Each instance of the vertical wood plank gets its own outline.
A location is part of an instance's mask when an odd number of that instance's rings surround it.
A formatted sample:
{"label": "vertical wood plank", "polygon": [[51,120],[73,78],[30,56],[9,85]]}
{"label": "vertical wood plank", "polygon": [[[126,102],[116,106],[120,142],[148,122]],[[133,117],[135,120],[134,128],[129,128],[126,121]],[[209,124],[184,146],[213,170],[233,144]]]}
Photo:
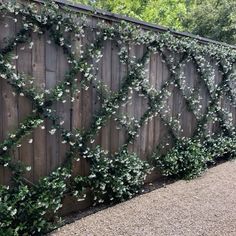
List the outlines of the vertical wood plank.
{"label": "vertical wood plank", "polygon": [[[160,124],[160,131],[159,140],[162,147],[161,150],[161,154],[165,154],[172,146],[172,138],[168,130],[168,128],[166,124],[161,121]],[[172,114],[173,100],[174,85],[170,85],[168,89],[168,91],[172,94],[168,97],[167,101],[164,101],[165,107],[167,110],[168,108],[168,117],[171,117]],[[170,73],[165,62],[162,59],[162,83],[164,83],[169,80],[170,76]],[[171,52],[165,52],[166,55]]]}
{"label": "vertical wood plank", "polygon": [[[34,33],[32,36],[32,41],[34,42],[34,46],[32,50],[32,74],[35,79],[35,85],[38,89],[38,91],[44,91],[45,89],[45,36],[43,35],[40,36]],[[38,181],[40,177],[42,177],[46,175],[46,168],[45,168],[47,164],[46,153],[46,131],[40,127],[39,127],[37,128],[36,128],[33,135],[34,139],[33,143],[34,159],[34,182]],[[41,125],[45,127],[45,122]]]}
{"label": "vertical wood plank", "polygon": [[[206,89],[205,94],[204,101],[203,99],[204,103],[204,107],[206,107],[206,109],[209,105],[210,100],[211,100],[209,91],[207,90],[209,89]],[[206,133],[211,134],[212,134],[213,124],[212,120],[210,120],[206,125]],[[205,58],[209,66],[209,70],[213,70],[213,68],[211,66],[211,60],[208,56],[207,58]],[[214,75],[214,80],[215,78],[215,73]]]}
{"label": "vertical wood plank", "polygon": [[[185,110],[184,107],[184,99],[182,95],[180,90],[177,85],[174,85],[172,92],[171,97],[169,101],[169,106],[171,111],[171,115],[172,119],[178,122],[178,126],[179,128],[176,133],[177,133],[178,137],[182,136],[181,135],[181,115],[183,110]],[[169,53],[177,60],[179,60],[180,55],[175,55],[171,52]]]}
{"label": "vertical wood plank", "polygon": [[[63,101],[61,103],[61,101],[57,103],[56,108],[57,106],[57,114],[60,118],[63,123],[63,127],[68,130],[72,129],[71,128],[71,116],[70,118],[71,112],[71,102],[70,97],[68,97]],[[68,62],[66,56],[63,51],[60,47],[57,52],[57,74],[56,79],[57,84],[65,80],[65,75],[69,68]],[[65,159],[65,156],[69,146],[62,143],[62,139],[60,134],[59,133],[57,138],[58,146],[58,165],[61,165]]]}
{"label": "vertical wood plank", "polygon": [[[87,121],[86,129],[89,129],[92,120],[94,120],[96,115],[97,115],[101,107],[101,105],[99,93],[97,89],[97,81],[101,82],[102,78],[102,65],[103,63],[101,58],[98,62],[95,58],[90,58],[87,62],[93,65],[93,69],[91,71],[92,75],[93,73],[93,78],[90,84],[88,91],[82,91],[83,96],[82,96],[84,102],[82,103],[84,104],[85,101],[86,107],[82,106],[83,111],[82,114],[84,114],[84,111],[90,113],[88,114],[86,119],[85,115],[83,119],[86,123]],[[101,29],[97,29],[97,25],[99,21],[100,20],[95,17],[91,17],[89,24],[90,25],[92,29],[88,30],[87,28],[86,33],[87,36],[83,39],[83,51],[84,51],[94,43],[98,37],[96,33]],[[97,134],[92,138],[88,144],[89,147],[94,148],[98,145],[100,146],[101,144],[101,130],[99,130]],[[87,161],[83,160],[87,163],[85,163],[86,167],[86,173],[90,172],[89,171],[89,167]],[[102,52],[102,49],[98,49],[101,50]]]}
{"label": "vertical wood plank", "polygon": [[[46,50],[45,55],[46,76],[45,87],[48,91],[55,87],[57,79],[57,69],[58,51],[58,47],[54,44],[51,42],[54,40],[51,40],[48,33],[46,33],[45,36],[46,43],[45,50]],[[47,174],[48,174],[54,169],[57,167],[59,162],[58,157],[58,132],[57,132],[53,135],[52,136],[49,132],[52,128],[52,122],[48,120],[46,122],[46,133],[47,131],[46,140],[46,148],[47,168]],[[53,111],[57,108],[55,103],[52,107]]]}
{"label": "vertical wood plank", "polygon": [[[3,142],[4,138],[3,140],[3,114],[5,113],[3,105],[3,96],[2,98],[3,90],[2,91],[3,83],[3,78],[0,77],[0,143]],[[0,166],[0,184],[4,184],[4,167],[2,166]],[[0,47],[1,49],[4,45],[3,41],[4,37],[5,36],[3,31],[1,31],[0,36]],[[5,22],[4,18],[0,15],[0,28],[3,29],[4,29]]]}
{"label": "vertical wood plank", "polygon": [[[197,70],[193,62],[191,60],[191,66],[192,64],[191,71],[191,78],[192,76],[191,83],[191,87],[195,89],[196,90],[198,90],[199,76],[197,72]],[[192,112],[191,111],[191,116],[189,121],[187,122],[189,123],[190,135],[192,137],[197,126],[197,121],[198,117]],[[196,93],[199,94],[199,91]]]}
{"label": "vertical wood plank", "polygon": [[[120,89],[123,83],[126,77],[128,72],[128,68],[127,64],[124,64],[120,62],[120,70],[119,85]],[[120,128],[119,131],[119,147],[121,147],[125,144],[126,134],[126,130],[124,128]],[[118,110],[118,113],[121,115],[127,115],[126,110],[127,106],[125,102],[123,103],[121,103],[121,105]],[[126,48],[128,51],[128,45],[124,45]]]}
{"label": "vertical wood plank", "polygon": [[[118,91],[119,87],[120,69],[120,64],[118,54],[118,48],[115,41],[112,42],[111,55],[111,88],[113,92],[116,91]],[[120,144],[119,143],[119,129],[118,131],[116,127],[117,125],[115,121],[114,120],[114,116],[111,121],[110,133],[111,141],[111,154],[114,154],[118,149]]]}
{"label": "vertical wood plank", "polygon": [[[128,100],[126,106],[126,113],[125,113],[129,118],[133,118],[135,113],[134,112],[134,107],[135,107],[133,103],[134,103],[134,91],[132,90],[131,89],[128,93]],[[132,61],[137,59],[133,58],[136,56],[135,51],[135,45],[132,43],[131,42],[128,46],[129,60]],[[128,149],[130,152],[134,152],[136,151],[134,147],[135,145],[135,140],[134,142],[128,145]],[[130,72],[129,69],[129,67],[127,71],[128,77]]]}
{"label": "vertical wood plank", "polygon": [[[75,95],[75,100],[72,104],[72,113],[71,122],[72,130],[77,129],[81,129],[82,125],[82,104],[81,100],[82,100],[81,92],[80,92]],[[76,160],[73,163],[73,172],[72,170],[73,176],[78,176],[76,175],[81,174],[81,163],[80,156],[78,155]],[[77,39],[73,42],[72,47],[75,52],[75,55],[78,60],[81,54],[80,50],[82,45],[81,40],[82,39]],[[77,84],[78,88],[80,88],[81,78],[81,74],[80,72],[77,76]]]}
{"label": "vertical wood plank", "polygon": [[[133,91],[132,103],[133,111],[133,116],[139,121],[142,115],[142,102],[143,98],[141,94],[138,92],[134,90]],[[143,131],[143,127],[140,127],[139,131],[138,132],[138,137],[135,139],[133,147],[134,152],[142,159],[144,158],[141,156],[143,153],[143,149],[145,148],[145,144],[143,144],[142,145],[141,140],[143,141],[144,136]],[[135,55],[137,60],[141,58],[142,58],[143,52],[144,52],[144,48],[143,45],[135,45],[134,50]]]}
{"label": "vertical wood plank", "polygon": [[[27,76],[32,76],[32,51],[30,47],[29,48],[29,43],[25,43],[23,49],[21,45],[17,48],[19,57],[17,64],[17,69],[18,73],[23,74]],[[22,145],[20,149],[19,150],[20,160],[25,164],[32,167],[31,171],[26,174],[26,177],[30,179],[32,182],[33,178],[34,167],[33,164],[33,145],[28,141],[34,137],[31,135],[29,135],[22,140]],[[19,112],[18,110],[19,118],[19,122],[23,122],[32,112],[32,104],[30,100],[28,98],[19,96],[18,104]],[[22,28],[21,24],[18,24],[17,27]]]}
{"label": "vertical wood plank", "polygon": [[[159,53],[157,54],[156,55],[156,67],[153,68],[153,70],[156,70],[156,74],[155,81],[154,85],[156,90],[159,92],[160,92],[163,78],[163,65],[162,59]],[[155,118],[154,119],[154,138],[153,143],[154,141],[154,148],[156,148],[159,144],[160,138],[161,126],[159,114],[156,114]]]}
{"label": "vertical wood plank", "polygon": [[[17,102],[17,97],[13,95],[14,90],[13,89],[7,82],[2,80],[2,107],[4,112],[2,114],[2,135],[4,139],[7,138],[8,134],[15,131],[17,129],[18,123]],[[11,18],[4,18],[6,19],[2,21],[4,26],[1,30],[1,34],[8,39],[14,38],[16,30],[16,25],[13,19]],[[10,182],[11,172],[6,168],[5,167],[3,172],[4,178],[4,183],[8,185]],[[13,150],[12,149],[11,154],[13,160],[17,160],[19,158],[18,154],[18,150]],[[17,53],[15,48],[12,52],[13,56]],[[12,61],[12,65],[16,66],[16,61]],[[0,46],[5,46],[8,45],[4,43]]]}
{"label": "vertical wood plank", "polygon": [[[149,119],[148,124],[148,128],[147,143],[147,156],[150,156],[154,150],[154,145],[155,145],[154,141],[155,133],[154,134],[155,130],[154,128],[155,126],[155,116],[154,114],[153,118]],[[155,87],[157,76],[157,56],[156,54],[152,54],[150,57],[149,77],[149,81],[150,85],[153,89],[156,89],[156,85]]]}
{"label": "vertical wood plank", "polygon": [[[215,87],[219,85],[222,80],[222,75],[219,71],[219,69],[218,65],[214,59],[212,62],[212,66],[214,70],[215,78]],[[217,133],[218,132],[220,132],[220,125],[218,121],[214,121],[213,124],[212,133],[213,135]],[[227,106],[224,108],[228,109],[229,114],[230,112],[230,104],[227,108]],[[228,101],[229,101],[227,97],[225,100]],[[223,96],[224,98],[224,95]]]}
{"label": "vertical wood plank", "polygon": [[[139,144],[140,150],[140,157],[142,160],[146,160],[147,158],[147,141],[146,141],[148,137],[148,127],[147,122],[148,124],[147,120],[143,125],[140,130],[140,140],[139,138],[140,146]],[[148,109],[147,102],[147,98],[144,96],[140,94],[139,96],[142,96],[140,97],[141,101],[140,104],[141,112],[139,120],[147,110]],[[145,74],[145,79],[149,80],[150,61],[149,58],[148,60],[144,66]],[[144,45],[141,46],[142,50],[139,50],[139,58],[142,58],[146,50]]]}
{"label": "vertical wood plank", "polygon": [[[101,103],[98,90],[97,89],[96,82],[94,81],[92,85],[92,116],[93,116],[98,113],[98,112],[101,108]],[[101,58],[97,63],[95,59],[93,59],[94,71],[93,70],[94,78],[98,81],[102,81],[102,69],[103,63]],[[100,130],[92,142],[91,146],[94,148],[98,145],[101,145],[101,130]],[[99,21],[98,19],[94,17],[92,20],[92,26],[93,26],[95,30]],[[96,33],[96,29],[95,31],[90,34],[92,34],[91,41],[94,43],[97,37]]]}
{"label": "vertical wood plank", "polygon": [[[111,42],[110,40],[104,42],[104,53],[103,60],[102,73],[102,77],[104,84],[109,88],[107,89],[111,89],[111,57],[112,53]],[[110,143],[111,145],[110,139],[111,141],[110,130],[111,129],[110,118],[105,125],[102,130],[101,142],[102,146],[105,150],[110,151]]]}
{"label": "vertical wood plank", "polygon": [[[92,100],[93,94],[93,90],[91,84],[90,84],[87,90],[85,90],[83,89],[81,93],[82,97],[81,103],[82,105],[82,128],[86,130],[89,130],[93,115],[92,112],[92,105],[93,101]],[[82,49],[84,52],[88,46],[89,47],[93,39],[93,35],[91,32],[91,30],[87,29],[86,32],[86,36],[83,38],[82,43],[83,46]],[[86,176],[89,172],[89,165],[86,159],[81,159],[80,163],[81,165],[81,174]],[[90,58],[87,62],[90,63],[92,62]],[[91,24],[92,24],[92,20],[90,19],[91,20]]]}
{"label": "vertical wood plank", "polygon": [[[186,101],[183,95],[181,95],[183,100],[183,103],[182,108],[180,111],[180,119],[181,125],[182,131],[181,129],[180,136],[183,137],[191,137],[196,126],[196,119],[192,111],[191,112],[187,106]],[[196,82],[198,78],[197,77],[196,71],[194,70],[194,66],[192,62],[191,61],[185,64],[183,71],[185,78],[183,82],[186,85],[183,91],[181,91],[181,94],[187,94],[187,97],[191,96],[190,94],[190,90],[193,89],[194,89]]]}

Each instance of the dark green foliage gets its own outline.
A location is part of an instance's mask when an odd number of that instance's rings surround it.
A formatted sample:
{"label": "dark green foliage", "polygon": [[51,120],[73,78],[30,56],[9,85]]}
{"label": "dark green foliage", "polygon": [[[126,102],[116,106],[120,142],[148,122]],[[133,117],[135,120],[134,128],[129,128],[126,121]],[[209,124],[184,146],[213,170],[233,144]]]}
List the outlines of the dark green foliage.
{"label": "dark green foliage", "polygon": [[146,176],[149,170],[149,165],[141,160],[137,155],[133,153],[128,153],[125,149],[116,155],[111,159],[110,159],[104,155],[96,156],[96,158],[93,158],[89,178],[90,185],[95,202],[99,203],[104,202],[110,202],[112,201],[117,202],[126,200],[132,197],[139,192],[140,188],[143,184]]}
{"label": "dark green foliage", "polygon": [[117,1],[109,0],[95,0],[97,1],[89,0],[71,0],[71,1],[88,5],[92,6],[96,8],[103,9],[112,12],[136,18],[141,20],[158,24],[164,26],[174,28],[181,30],[183,29],[182,21],[186,18],[188,9],[192,5],[192,1],[180,0],[115,0]]}
{"label": "dark green foliage", "polygon": [[206,148],[207,152],[209,152],[211,156],[215,159],[219,158],[224,157],[231,159],[236,158],[236,136],[230,137],[219,136],[217,137],[210,137],[204,141],[204,147]]}
{"label": "dark green foliage", "polygon": [[205,170],[207,166],[206,162],[210,161],[211,157],[204,147],[203,147],[199,141],[193,141],[190,139],[184,139],[177,142],[176,146],[169,152],[163,156],[155,156],[155,164],[161,171],[165,176],[171,176],[175,178],[186,179],[191,179],[199,175]]}
{"label": "dark green foliage", "polygon": [[161,0],[120,0],[116,1],[108,0],[71,0],[71,1],[88,5],[110,11],[116,13],[130,16],[145,21],[155,23],[159,25],[178,30],[185,31],[198,35],[231,44],[236,44],[236,19],[235,15],[236,9],[236,4],[235,0]]}
{"label": "dark green foliage", "polygon": [[[61,206],[62,197],[67,189],[64,181],[69,178],[68,170],[59,168],[58,170],[48,177],[43,179],[39,182],[37,186],[31,188],[22,183],[18,183],[18,185],[14,187],[8,188],[10,187],[0,186],[0,227],[3,233],[0,235],[40,235],[47,232],[47,231],[52,229],[56,226],[50,222],[50,217],[55,214]],[[6,232],[8,234],[3,234]]]}
{"label": "dark green foliage", "polygon": [[166,155],[160,156],[156,152],[153,156],[155,164],[154,165],[160,169],[163,175],[181,179],[191,179],[200,175],[207,167],[208,163],[213,163],[219,158],[225,157],[230,158],[236,158],[236,141],[235,137],[228,137],[221,136],[217,137],[211,137],[206,139],[202,142],[199,140],[184,139],[178,142],[176,146],[167,153]]}
{"label": "dark green foliage", "polygon": [[236,19],[235,15],[236,9],[236,4],[235,0],[197,0],[195,5],[190,9],[189,14],[183,22],[185,28],[189,31],[195,34],[231,44],[236,44]]}

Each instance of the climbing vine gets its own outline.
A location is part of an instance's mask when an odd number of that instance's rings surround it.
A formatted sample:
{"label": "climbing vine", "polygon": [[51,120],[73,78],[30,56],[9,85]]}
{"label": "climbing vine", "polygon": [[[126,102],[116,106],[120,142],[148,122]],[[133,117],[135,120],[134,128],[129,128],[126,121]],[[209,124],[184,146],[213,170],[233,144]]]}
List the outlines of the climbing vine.
{"label": "climbing vine", "polygon": [[[203,44],[193,39],[177,37],[168,32],[164,33],[157,33],[143,30],[136,26],[123,22],[110,25],[103,22],[98,24],[95,29],[88,24],[85,16],[66,9],[62,11],[58,5],[49,1],[39,7],[34,4],[23,5],[12,1],[0,5],[0,12],[2,17],[9,17],[16,23],[21,16],[22,28],[13,38],[8,39],[6,46],[0,49],[0,77],[13,87],[15,94],[28,98],[33,103],[33,112],[26,120],[21,123],[16,131],[10,134],[0,145],[0,165],[12,172],[12,186],[0,186],[0,235],[40,235],[53,229],[57,220],[56,216],[62,205],[62,199],[65,194],[72,194],[79,200],[83,200],[89,190],[92,194],[94,203],[115,202],[126,200],[138,193],[151,167],[147,162],[143,161],[134,153],[128,152],[128,145],[134,142],[141,127],[155,116],[159,116],[162,122],[166,125],[174,143],[174,147],[165,156],[159,155],[159,151],[153,152],[154,165],[160,168],[164,174],[182,178],[191,178],[201,173],[206,168],[207,163],[222,155],[235,155],[235,126],[233,120],[221,106],[221,100],[223,96],[227,96],[232,108],[235,109],[235,76],[233,72],[233,67],[236,57],[236,51],[229,47],[213,44]],[[53,89],[44,91],[34,86],[33,78],[16,72],[12,59],[17,60],[17,55],[12,56],[12,52],[16,46],[27,43],[30,49],[35,46],[30,36],[33,32],[39,35],[48,33],[51,41],[62,48],[67,58],[70,68],[65,75],[65,79],[57,84]],[[30,171],[30,167],[12,159],[11,152],[16,147],[20,148],[22,138],[29,134],[36,128],[41,126],[45,118],[52,122],[52,126],[49,132],[52,136],[59,130],[62,137],[62,142],[71,147],[66,154],[65,162],[48,176],[41,179],[38,183],[31,185],[25,176],[25,172]],[[91,85],[96,86],[101,103],[101,108],[92,121],[90,127],[86,130],[68,130],[64,128],[63,121],[52,108],[55,101],[66,102],[68,98],[73,103],[77,94],[82,90],[87,90]],[[103,41],[116,40],[119,51],[120,62],[127,65],[128,70],[117,92],[110,91],[105,84],[93,75],[102,56]],[[170,89],[171,85],[177,87],[183,96],[189,109],[197,119],[197,127],[192,138],[181,138],[179,134],[181,130],[178,120],[168,116],[165,106],[165,101],[171,96]],[[120,127],[124,127],[127,133],[126,143],[112,157],[99,146],[91,148],[88,144],[93,142],[96,135],[113,115]],[[169,77],[159,91],[153,88],[146,77],[145,67],[153,53],[159,53],[169,72]],[[199,86],[192,90],[185,84],[186,79],[182,69],[188,61],[193,61],[196,66],[199,77],[199,83],[203,83],[207,90],[210,98],[205,113],[200,108],[198,95],[200,90]],[[131,91],[136,91],[147,99],[148,107],[139,120],[117,115],[118,108],[129,100]],[[75,51],[72,39],[83,39],[87,29],[96,33],[96,40],[85,48],[78,58]],[[88,160],[90,167],[90,172],[88,176],[78,176],[72,177],[72,161],[80,161],[79,157]],[[141,58],[130,57],[127,46],[134,43],[138,45],[145,45],[144,52]],[[207,133],[207,123],[212,120],[219,122],[221,132],[216,137]],[[220,84],[214,84],[214,69],[206,58],[214,59],[218,70],[223,75]],[[77,78],[79,73],[84,74],[80,82]]]}

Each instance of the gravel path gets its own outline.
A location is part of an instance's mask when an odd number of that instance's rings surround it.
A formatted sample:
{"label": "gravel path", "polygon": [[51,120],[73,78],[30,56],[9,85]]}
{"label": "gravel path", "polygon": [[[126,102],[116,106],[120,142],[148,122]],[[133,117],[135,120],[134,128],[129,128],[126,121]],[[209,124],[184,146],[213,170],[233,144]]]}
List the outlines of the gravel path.
{"label": "gravel path", "polygon": [[142,195],[123,203],[114,206],[83,218],[63,227],[50,235],[53,236],[70,236],[74,235],[83,236],[175,236],[236,236],[236,161],[230,161],[210,169],[201,177],[188,182],[184,181],[178,181],[167,186]]}

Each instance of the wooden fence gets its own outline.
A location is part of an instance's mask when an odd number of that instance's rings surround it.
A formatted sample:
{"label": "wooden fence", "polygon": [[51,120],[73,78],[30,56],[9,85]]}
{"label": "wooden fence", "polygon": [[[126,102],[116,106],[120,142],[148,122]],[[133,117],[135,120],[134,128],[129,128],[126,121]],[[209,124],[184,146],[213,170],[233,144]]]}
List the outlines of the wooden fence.
{"label": "wooden fence", "polygon": [[[67,60],[61,48],[53,44],[47,33],[39,37],[33,33],[31,37],[32,43],[32,48],[23,44],[16,46],[12,53],[19,56],[14,62],[17,73],[23,73],[33,77],[35,85],[45,90],[50,90],[63,79],[69,67]],[[50,135],[51,121],[45,120],[41,127],[35,129],[33,133],[22,140],[21,144],[13,151],[14,160],[19,160],[33,168],[27,175],[27,179],[32,182],[36,182],[40,177],[48,175],[52,170],[61,165],[64,160],[68,145],[62,143],[61,135],[58,131],[55,135]],[[139,120],[148,108],[148,98],[133,90],[127,103],[120,107],[117,112],[100,131],[95,140],[90,146],[94,147],[99,144],[105,150],[114,154],[125,142],[127,134],[125,128],[121,127],[114,117],[118,116],[130,120]],[[94,116],[101,109],[101,104],[96,87],[92,83],[87,90],[81,90],[73,103],[67,100],[63,102],[56,102],[53,107],[64,122],[64,127],[69,130],[78,129],[88,129]],[[0,79],[0,142],[4,140],[10,132],[14,131],[24,119],[32,113],[32,102],[24,97],[15,95],[12,87],[4,79]],[[161,118],[159,113],[155,115],[140,128],[139,134],[134,143],[129,145],[129,150],[138,154],[142,160],[147,160],[158,145],[162,147],[161,151],[164,153],[172,147],[172,142],[168,127]],[[120,63],[117,45],[115,41],[106,40],[102,50],[103,56],[94,75],[99,80],[103,81],[111,91],[118,91],[122,82],[123,77],[127,74],[127,66]],[[166,100],[164,105],[169,118],[179,121],[179,128],[177,132],[179,136],[191,137],[196,127],[196,116],[187,109],[186,101],[179,89],[173,85],[169,88],[170,95]],[[160,54],[151,54],[149,61],[146,65],[146,76],[151,86],[158,91],[169,78],[169,71]],[[200,85],[199,94],[199,108],[203,114],[208,106],[209,98],[209,91],[203,82],[199,82],[199,76],[195,65],[191,60],[181,69],[186,78],[187,86],[193,88]],[[13,37],[21,28],[20,18],[16,23],[10,18],[0,16],[0,49],[6,45],[4,38]],[[96,28],[98,22],[104,19],[111,24],[119,20],[116,16],[103,13],[103,15],[89,15],[90,24]],[[233,118],[233,124],[236,125],[236,109],[230,103],[226,96],[221,101],[221,105]],[[127,45],[129,52],[129,57],[135,56],[140,59],[144,51],[144,45]],[[89,167],[85,160],[75,163],[75,172],[85,176],[89,173]],[[85,36],[81,41],[77,42],[79,46],[89,45],[95,41],[96,34],[87,30]],[[0,167],[0,183],[9,184],[11,174],[6,168]],[[214,78],[216,86],[221,80],[221,75],[212,59],[208,61],[214,69]],[[219,127],[219,123],[210,121],[208,125],[209,132],[216,132]],[[136,22],[146,29],[157,31],[164,31],[164,28],[156,28],[152,25],[146,25],[142,22]],[[89,9],[79,6],[72,8],[79,12],[89,11]],[[201,39],[202,43],[208,44],[207,39]],[[78,84],[83,76],[78,75]],[[81,52],[80,46],[78,50],[78,56]],[[158,176],[153,174],[152,179]]]}

